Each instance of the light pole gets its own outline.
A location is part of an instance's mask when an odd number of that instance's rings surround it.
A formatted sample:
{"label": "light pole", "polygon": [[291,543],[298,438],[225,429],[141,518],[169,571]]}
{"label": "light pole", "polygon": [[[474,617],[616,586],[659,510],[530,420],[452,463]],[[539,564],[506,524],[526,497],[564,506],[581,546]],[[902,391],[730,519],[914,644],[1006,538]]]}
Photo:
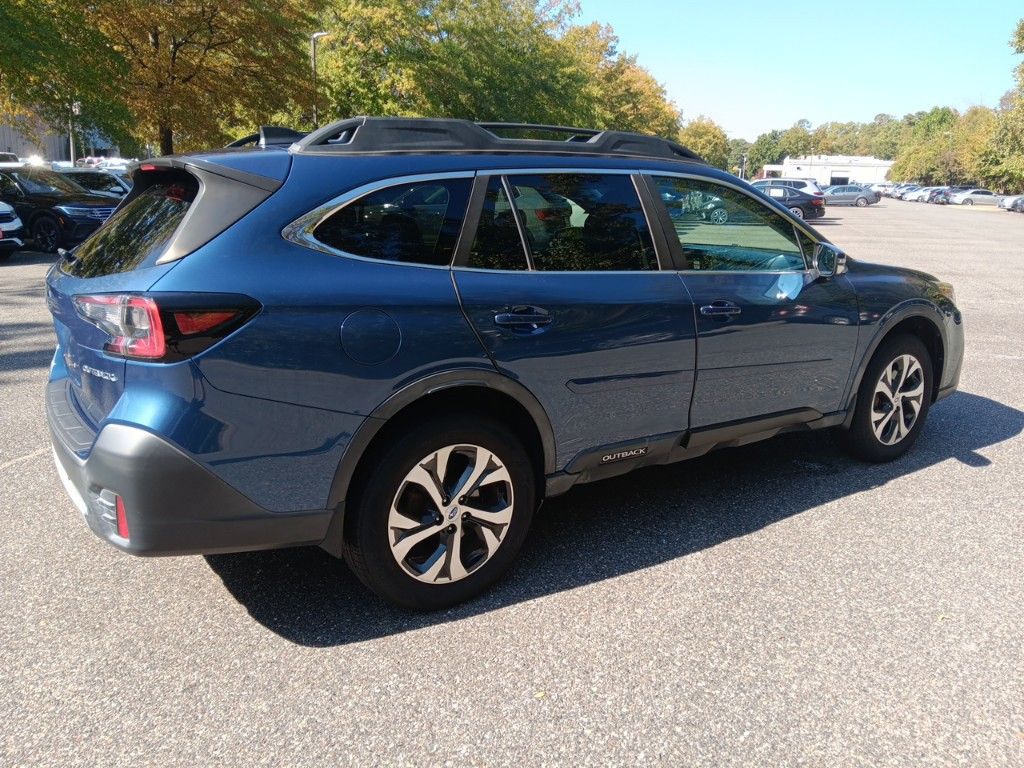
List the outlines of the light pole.
{"label": "light pole", "polygon": [[[74,128],[73,121],[73,117],[69,117],[69,138],[70,160],[72,166],[74,166],[76,158],[75,155]],[[78,116],[81,112],[81,103],[77,101],[73,102],[71,109],[72,116]]]}
{"label": "light pole", "polygon": [[330,33],[323,31],[313,33],[310,37],[311,63],[313,92],[312,95],[312,107],[313,125],[314,129],[318,127],[317,84],[317,42],[322,38],[329,36]]}

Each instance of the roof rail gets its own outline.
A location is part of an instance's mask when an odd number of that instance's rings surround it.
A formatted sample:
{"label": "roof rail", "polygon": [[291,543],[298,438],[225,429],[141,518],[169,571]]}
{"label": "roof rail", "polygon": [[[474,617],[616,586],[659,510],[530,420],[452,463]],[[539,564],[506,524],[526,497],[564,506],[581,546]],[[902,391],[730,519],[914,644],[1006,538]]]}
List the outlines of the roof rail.
{"label": "roof rail", "polygon": [[[294,143],[291,150],[298,153],[402,153],[447,152],[538,153],[613,155],[680,160],[704,163],[698,155],[677,143],[657,137],[636,133],[557,126],[496,122],[475,123],[467,120],[424,118],[368,117],[363,116],[341,120],[314,131]],[[566,140],[500,137],[496,130],[568,134]]]}
{"label": "roof rail", "polygon": [[274,146],[287,146],[303,138],[306,134],[287,128],[275,126],[261,126],[258,132],[248,135],[226,145],[229,148],[242,147],[252,145],[257,145],[261,147]]}

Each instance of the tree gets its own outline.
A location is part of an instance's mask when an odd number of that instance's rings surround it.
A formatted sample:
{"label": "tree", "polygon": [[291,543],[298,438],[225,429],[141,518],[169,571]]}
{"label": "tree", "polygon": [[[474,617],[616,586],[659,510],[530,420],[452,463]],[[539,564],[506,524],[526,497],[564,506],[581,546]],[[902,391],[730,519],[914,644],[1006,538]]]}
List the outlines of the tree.
{"label": "tree", "polygon": [[[742,177],[749,176],[749,154],[752,144],[744,139],[738,138],[729,140],[729,151],[727,161],[726,169],[733,173]],[[748,156],[748,163],[744,164],[744,156]]]}
{"label": "tree", "polygon": [[724,169],[728,168],[730,148],[729,141],[723,129],[710,119],[702,115],[686,124],[679,133],[679,141],[699,155],[712,166]]}
{"label": "tree", "polygon": [[[1024,61],[1015,68],[1016,87],[1001,100],[995,127],[984,150],[976,156],[981,178],[996,188],[1012,191],[1024,189]],[[1010,43],[1015,54],[1024,54],[1024,19],[1020,19]]]}
{"label": "tree", "polygon": [[644,68],[638,64],[637,58],[619,51],[617,38],[610,27],[593,24],[585,26],[570,27],[562,40],[566,48],[580,57],[583,71],[593,86],[589,92],[591,103],[586,107],[597,112],[595,127],[643,132],[675,139],[679,130],[680,117],[678,109],[667,97],[664,87]]}
{"label": "tree", "polygon": [[331,34],[322,49],[324,91],[329,110],[338,116],[364,113],[419,115],[473,119],[581,125],[647,132],[675,138],[679,124],[679,113],[666,96],[663,88],[632,56],[620,52],[612,28],[595,24],[583,26],[571,24],[576,6],[563,0],[541,3],[530,0],[478,0],[472,4],[456,0],[333,0],[325,16],[325,27]]}
{"label": "tree", "polygon": [[778,147],[783,157],[802,157],[810,154],[812,146],[812,140],[809,128],[809,122],[805,120],[800,120],[782,134],[778,143]]}
{"label": "tree", "polygon": [[39,127],[48,124],[65,129],[73,115],[73,104],[80,105],[74,121],[80,130],[95,129],[116,140],[126,140],[132,119],[123,97],[122,84],[128,66],[90,21],[88,13],[90,6],[86,0],[5,0],[0,7],[0,55],[0,113],[30,135],[36,134]]}
{"label": "tree", "polygon": [[157,141],[163,155],[174,152],[177,136],[186,148],[204,147],[228,138],[222,129],[226,122],[258,123],[293,99],[308,103],[310,81],[305,52],[316,4],[299,0],[250,0],[243,2],[188,0],[95,0],[91,5],[90,21],[108,40],[112,49],[127,63],[127,70],[119,85],[123,99],[138,123],[138,134]]}
{"label": "tree", "polygon": [[784,155],[780,147],[780,141],[784,132],[777,130],[773,130],[758,136],[750,148],[748,162],[749,177],[754,178],[762,171],[765,165],[780,163]]}

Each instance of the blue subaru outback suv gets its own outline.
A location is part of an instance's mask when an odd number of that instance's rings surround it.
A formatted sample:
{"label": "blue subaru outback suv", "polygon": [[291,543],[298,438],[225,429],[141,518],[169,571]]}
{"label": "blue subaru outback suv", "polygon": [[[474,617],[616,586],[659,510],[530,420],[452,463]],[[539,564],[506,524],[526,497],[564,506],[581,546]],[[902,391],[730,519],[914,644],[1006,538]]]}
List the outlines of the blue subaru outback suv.
{"label": "blue subaru outback suv", "polygon": [[[142,555],[211,553],[314,544],[343,557],[368,588],[405,607],[433,609],[467,599],[491,584],[514,560],[541,500],[587,482],[796,430],[834,428],[853,453],[869,461],[895,460],[916,441],[931,405],[957,387],[963,350],[961,318],[950,286],[917,271],[854,261],[778,203],[672,142],[636,134],[449,120],[354,118],[298,138],[264,130],[255,146],[152,160],[136,169],[133,189],[106,224],[49,271],[46,293],[58,340],[45,399],[57,466],[68,493],[95,533],[125,551]],[[709,205],[733,212],[723,219],[704,215]]]}

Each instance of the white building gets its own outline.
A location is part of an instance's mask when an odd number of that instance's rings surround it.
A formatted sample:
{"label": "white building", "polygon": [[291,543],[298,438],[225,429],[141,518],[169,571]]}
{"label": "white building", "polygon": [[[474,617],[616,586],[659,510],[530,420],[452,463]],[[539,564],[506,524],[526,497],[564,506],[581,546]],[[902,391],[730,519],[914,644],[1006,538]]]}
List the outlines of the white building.
{"label": "white building", "polygon": [[786,157],[781,164],[765,165],[763,171],[765,177],[814,178],[821,186],[840,185],[856,182],[871,184],[884,181],[894,161],[862,156],[841,156],[815,155],[802,157]]}

